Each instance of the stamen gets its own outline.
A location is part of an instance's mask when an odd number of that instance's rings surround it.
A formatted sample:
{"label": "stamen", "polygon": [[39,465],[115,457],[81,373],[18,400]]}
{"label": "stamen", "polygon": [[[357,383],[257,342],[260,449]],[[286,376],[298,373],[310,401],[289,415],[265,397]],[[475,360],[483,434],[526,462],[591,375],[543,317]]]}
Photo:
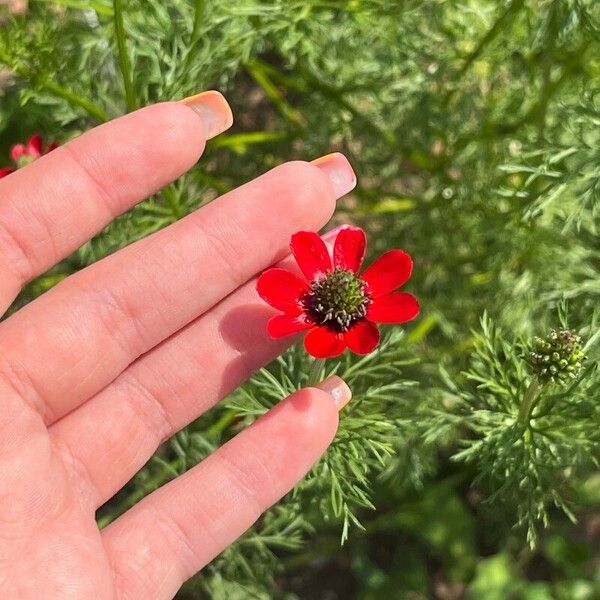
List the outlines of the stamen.
{"label": "stamen", "polygon": [[308,315],[316,324],[325,326],[336,332],[345,332],[355,323],[365,317],[371,300],[366,290],[366,284],[357,277],[355,273],[337,267],[335,270],[319,280],[314,281],[311,286],[311,291],[306,294],[302,301]]}

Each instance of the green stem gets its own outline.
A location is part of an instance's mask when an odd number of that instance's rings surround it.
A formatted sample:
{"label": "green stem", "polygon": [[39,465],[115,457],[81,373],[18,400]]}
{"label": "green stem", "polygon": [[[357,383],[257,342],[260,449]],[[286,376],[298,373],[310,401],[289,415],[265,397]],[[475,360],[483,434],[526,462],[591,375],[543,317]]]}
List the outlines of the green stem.
{"label": "green stem", "polygon": [[181,61],[177,76],[167,92],[167,97],[171,97],[181,92],[182,81],[188,73],[192,61],[195,54],[196,46],[199,40],[200,30],[203,20],[205,8],[205,0],[194,0],[194,7],[193,24],[184,58]]}
{"label": "green stem", "polygon": [[73,8],[77,10],[92,10],[99,15],[109,17],[113,16],[113,9],[104,5],[97,1],[83,0],[33,0],[36,2],[46,4],[58,4],[69,8]]}
{"label": "green stem", "polygon": [[304,128],[304,121],[302,116],[299,111],[294,108],[287,102],[269,77],[266,71],[258,61],[251,61],[245,65],[247,71],[254,80],[260,86],[275,105],[284,118],[295,127]]}
{"label": "green stem", "polygon": [[114,20],[114,24],[118,53],[118,61],[124,84],[126,98],[128,110],[132,111],[138,108],[138,104],[131,75],[131,67],[126,46],[126,36],[124,22],[124,13],[122,0],[113,0]]}
{"label": "green stem", "polygon": [[344,92],[321,78],[307,67],[299,63],[296,68],[296,72],[303,81],[302,83],[295,82],[292,78],[282,74],[265,62],[255,59],[253,64],[258,66],[273,80],[285,86],[319,93],[323,96],[335,102],[353,116],[355,120],[361,122],[370,129],[375,131],[397,152],[417,167],[429,171],[435,171],[436,161],[421,151],[405,143],[392,131],[386,127],[382,127],[369,116],[344,97]]}
{"label": "green stem", "polygon": [[306,384],[307,387],[313,387],[320,382],[321,378],[321,373],[325,360],[323,359],[314,359],[310,368]]}
{"label": "green stem", "polygon": [[221,135],[209,141],[209,148],[213,149],[218,148],[233,148],[235,152],[245,153],[249,145],[265,144],[290,140],[292,140],[296,137],[294,133],[290,132],[251,131],[237,134]]}
{"label": "green stem", "polygon": [[[460,81],[465,73],[480,56],[484,50],[503,30],[504,23],[509,20],[524,7],[524,0],[512,0],[504,12],[500,16],[480,41],[476,47],[467,58],[456,76],[455,80]],[[444,100],[445,104],[449,101],[448,95]]]}
{"label": "green stem", "polygon": [[191,46],[197,41],[203,16],[204,16],[205,0],[195,0],[195,5],[193,26],[191,36]]}
{"label": "green stem", "polygon": [[50,82],[42,83],[42,85],[45,89],[56,96],[62,98],[72,105],[81,107],[92,116],[100,121],[105,122],[109,120],[108,114],[88,100],[79,96],[73,92],[54,83]]}
{"label": "green stem", "polygon": [[541,386],[537,378],[534,378],[531,382],[525,393],[519,410],[518,421],[526,427],[528,427],[531,419],[531,414],[538,396]]}
{"label": "green stem", "polygon": [[210,439],[214,438],[218,436],[230,426],[235,420],[238,416],[238,412],[233,409],[229,409],[223,413],[219,419],[206,431],[206,437]]}

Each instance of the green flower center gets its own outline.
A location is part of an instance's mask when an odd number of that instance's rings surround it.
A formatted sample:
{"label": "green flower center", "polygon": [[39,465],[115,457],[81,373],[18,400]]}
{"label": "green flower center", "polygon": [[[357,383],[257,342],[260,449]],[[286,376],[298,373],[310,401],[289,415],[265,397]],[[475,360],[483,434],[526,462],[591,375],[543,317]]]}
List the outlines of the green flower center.
{"label": "green flower center", "polygon": [[333,272],[318,280],[314,281],[311,285],[311,291],[306,294],[302,300],[306,312],[314,323],[325,326],[336,332],[345,332],[355,323],[366,316],[367,308],[371,300],[365,289],[367,285],[354,273],[337,267]]}

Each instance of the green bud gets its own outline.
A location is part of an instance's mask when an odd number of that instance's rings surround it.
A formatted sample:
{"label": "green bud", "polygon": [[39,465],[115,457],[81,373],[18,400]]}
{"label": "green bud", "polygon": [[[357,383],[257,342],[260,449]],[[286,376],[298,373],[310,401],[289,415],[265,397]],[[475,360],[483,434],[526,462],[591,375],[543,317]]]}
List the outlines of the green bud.
{"label": "green bud", "polygon": [[535,337],[532,342],[532,349],[524,358],[535,375],[544,383],[550,382],[563,384],[577,377],[583,367],[583,362],[586,358],[583,351],[581,337],[570,330],[553,330],[544,338]]}

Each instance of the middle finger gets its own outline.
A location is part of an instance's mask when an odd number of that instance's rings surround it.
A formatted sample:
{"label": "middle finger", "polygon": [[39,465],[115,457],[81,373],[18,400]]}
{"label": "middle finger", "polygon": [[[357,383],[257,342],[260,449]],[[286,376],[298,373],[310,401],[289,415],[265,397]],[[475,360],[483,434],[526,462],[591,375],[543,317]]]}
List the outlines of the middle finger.
{"label": "middle finger", "polygon": [[0,372],[42,415],[46,424],[50,424],[77,407],[113,380],[133,361],[204,312],[255,274],[285,255],[291,233],[303,228],[315,230],[323,226],[332,214],[335,199],[353,188],[355,180],[351,167],[341,154],[333,154],[314,163],[294,162],[281,165],[165,229],[128,247],[72,276],[8,319],[0,327],[0,347],[4,348]]}

